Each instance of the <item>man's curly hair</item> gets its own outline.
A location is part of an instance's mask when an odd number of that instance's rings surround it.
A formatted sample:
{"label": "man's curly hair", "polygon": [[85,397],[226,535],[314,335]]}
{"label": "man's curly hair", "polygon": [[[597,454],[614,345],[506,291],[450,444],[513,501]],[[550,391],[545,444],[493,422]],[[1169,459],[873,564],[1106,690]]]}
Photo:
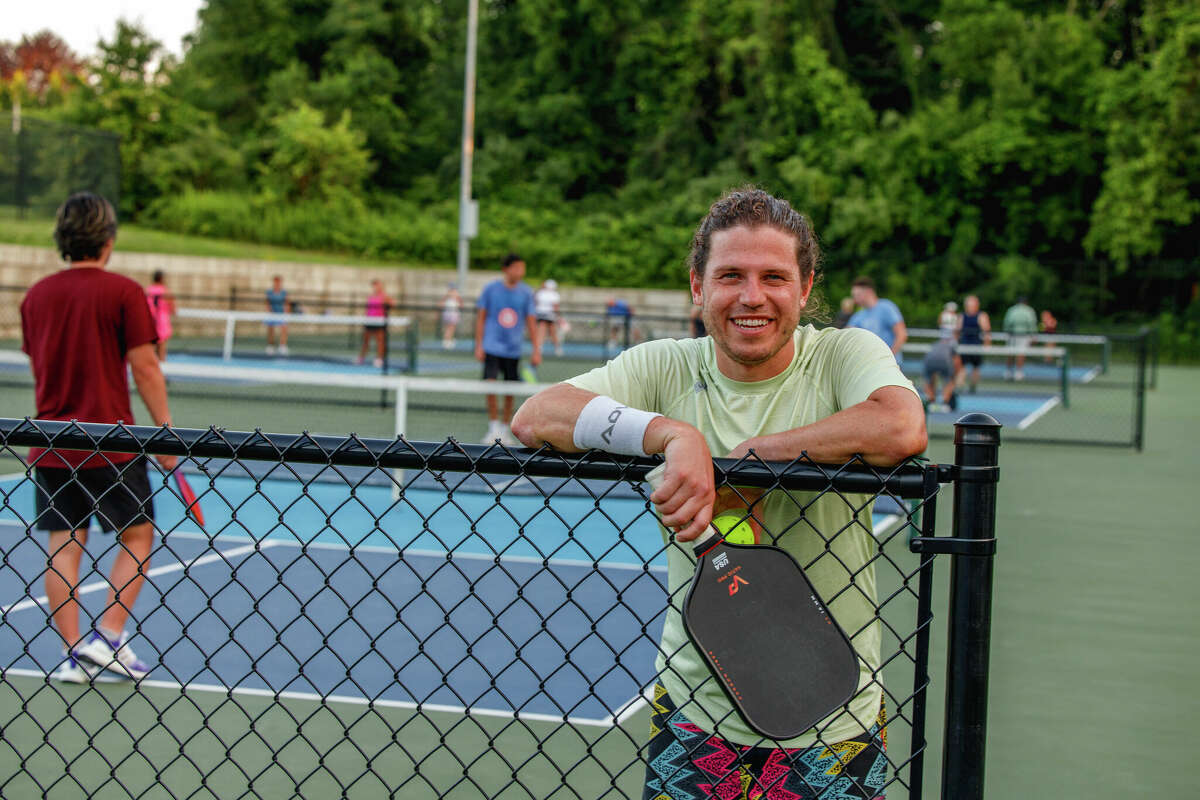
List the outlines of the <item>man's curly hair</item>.
{"label": "man's curly hair", "polygon": [[688,269],[703,278],[708,262],[713,234],[739,226],[755,227],[768,226],[794,237],[796,243],[795,254],[802,278],[814,277],[814,289],[804,310],[804,317],[825,319],[825,305],[815,289],[821,278],[821,250],[808,219],[794,209],[788,202],[754,186],[744,186],[728,191],[712,205],[693,235],[687,263]]}

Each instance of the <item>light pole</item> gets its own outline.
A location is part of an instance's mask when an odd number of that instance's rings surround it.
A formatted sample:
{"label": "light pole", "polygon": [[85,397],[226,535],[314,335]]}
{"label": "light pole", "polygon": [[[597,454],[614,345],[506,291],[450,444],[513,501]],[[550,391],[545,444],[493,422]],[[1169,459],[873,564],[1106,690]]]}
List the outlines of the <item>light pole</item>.
{"label": "light pole", "polygon": [[472,162],[474,149],[475,81],[478,0],[468,0],[468,23],[464,90],[459,229],[457,269],[459,291],[465,291],[470,247],[470,240],[476,236],[478,231],[478,205],[471,197]]}

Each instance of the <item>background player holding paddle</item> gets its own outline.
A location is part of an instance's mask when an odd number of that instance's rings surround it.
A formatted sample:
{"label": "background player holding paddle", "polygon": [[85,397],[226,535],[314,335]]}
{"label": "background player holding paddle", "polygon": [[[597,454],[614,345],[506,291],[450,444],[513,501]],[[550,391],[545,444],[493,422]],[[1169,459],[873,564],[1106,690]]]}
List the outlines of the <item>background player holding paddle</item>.
{"label": "background player holding paddle", "polygon": [[[596,448],[623,454],[664,454],[663,483],[651,496],[664,524],[679,542],[690,542],[708,528],[716,500],[711,454],[743,456],[753,449],[762,459],[789,460],[804,454],[819,462],[842,463],[859,454],[873,464],[893,464],[924,450],[926,439],[921,401],[883,342],[865,330],[798,327],[802,315],[820,304],[811,296],[821,255],[809,223],[786,202],[754,188],[729,192],[713,205],[694,234],[688,261],[693,302],[700,306],[709,338],[652,341],[630,349],[606,365],[544,391],[526,402],[513,420],[514,433],[528,446],[550,445],[568,451]],[[797,521],[799,505],[776,490],[752,504],[764,541],[785,549],[801,566],[851,640],[860,662],[859,690],[848,704],[804,734],[783,741],[764,739],[745,723],[686,634],[679,606],[696,567],[690,546],[667,546],[671,598],[657,664],[661,685],[656,687],[647,776],[647,797],[711,797],[717,785],[755,785],[750,797],[775,785],[808,797],[830,781],[809,775],[800,750],[847,741],[855,755],[837,778],[844,796],[876,797],[882,781],[881,751],[882,695],[878,679],[880,634],[874,603],[870,512],[863,508],[855,525],[851,507],[840,497],[822,497],[805,506],[804,519]],[[761,659],[766,667],[774,655],[764,651]]]}
{"label": "background player holding paddle", "polygon": [[[166,386],[155,347],[158,334],[140,285],[107,269],[118,227],[115,211],[106,199],[88,192],[70,196],[58,210],[54,238],[68,267],[33,284],[21,305],[23,348],[28,355],[35,380],[37,418],[133,424],[126,366],[155,425],[170,425]],[[49,567],[45,573],[47,605],[64,646],[64,658],[52,675],[57,680],[85,683],[99,670],[138,680],[152,667],[135,656],[125,625],[145,580],[154,539],[154,503],[146,458],[134,454],[32,449],[28,455],[37,482],[35,528],[48,532]],[[92,516],[106,533],[116,533],[120,540],[108,578],[110,587],[102,614],[94,622],[94,628],[81,633],[76,588]],[[176,469],[177,457],[164,455],[155,457],[165,472]]]}

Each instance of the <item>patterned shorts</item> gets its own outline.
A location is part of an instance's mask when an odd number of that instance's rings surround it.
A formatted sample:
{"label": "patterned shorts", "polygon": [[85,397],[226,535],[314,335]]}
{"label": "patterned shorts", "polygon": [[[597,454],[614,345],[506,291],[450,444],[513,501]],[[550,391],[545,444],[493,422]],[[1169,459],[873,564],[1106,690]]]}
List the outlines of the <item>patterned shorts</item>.
{"label": "patterned shorts", "polygon": [[662,686],[655,686],[650,742],[647,747],[647,764],[644,800],[832,800],[839,798],[854,800],[883,800],[887,772],[886,741],[886,714],[882,704],[875,725],[862,738],[804,749],[785,749],[736,745],[703,731],[680,714]]}

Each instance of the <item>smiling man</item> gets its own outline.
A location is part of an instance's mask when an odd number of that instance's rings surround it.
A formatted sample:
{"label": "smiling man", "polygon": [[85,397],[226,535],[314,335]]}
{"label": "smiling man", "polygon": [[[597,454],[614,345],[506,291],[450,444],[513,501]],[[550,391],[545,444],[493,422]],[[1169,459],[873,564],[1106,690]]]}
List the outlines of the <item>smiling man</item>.
{"label": "smiling man", "polygon": [[923,405],[883,341],[865,330],[800,327],[801,316],[810,311],[821,253],[807,220],[784,201],[756,188],[729,191],[712,206],[693,236],[689,261],[692,301],[701,308],[708,338],[652,341],[630,349],[606,365],[539,393],[524,404],[513,421],[513,431],[524,444],[576,451],[594,448],[621,454],[662,454],[666,460],[663,482],[651,496],[664,526],[672,603],[667,612],[660,650],[645,798],[677,800],[748,786],[751,798],[773,787],[810,798],[829,781],[804,765],[825,762],[809,750],[843,744],[855,754],[838,778],[843,797],[880,797],[884,770],[878,624],[875,615],[869,504],[831,496],[788,497],[776,491],[753,503],[754,521],[763,538],[795,555],[838,619],[860,655],[860,691],[850,703],[804,735],[782,742],[762,740],[739,718],[685,633],[679,610],[695,565],[689,548],[671,544],[668,537],[690,542],[706,528],[716,508],[728,506],[730,490],[715,491],[711,455],[790,460],[805,454],[814,461],[841,464],[859,455],[872,464],[894,464],[925,449]]}

